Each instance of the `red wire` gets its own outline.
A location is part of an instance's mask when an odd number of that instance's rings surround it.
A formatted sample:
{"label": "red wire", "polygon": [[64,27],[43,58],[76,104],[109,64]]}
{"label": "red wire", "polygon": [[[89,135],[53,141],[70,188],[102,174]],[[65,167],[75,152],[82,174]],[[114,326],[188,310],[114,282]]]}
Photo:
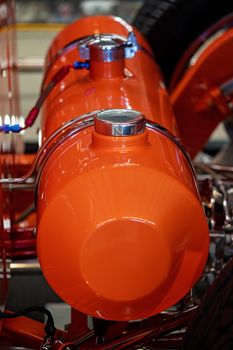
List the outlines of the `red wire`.
{"label": "red wire", "polygon": [[32,126],[37,118],[41,107],[49,94],[57,84],[61,82],[69,73],[71,68],[74,66],[70,65],[66,65],[62,67],[52,76],[50,83],[47,86],[41,93],[35,105],[28,114],[25,121],[25,126],[22,130]]}

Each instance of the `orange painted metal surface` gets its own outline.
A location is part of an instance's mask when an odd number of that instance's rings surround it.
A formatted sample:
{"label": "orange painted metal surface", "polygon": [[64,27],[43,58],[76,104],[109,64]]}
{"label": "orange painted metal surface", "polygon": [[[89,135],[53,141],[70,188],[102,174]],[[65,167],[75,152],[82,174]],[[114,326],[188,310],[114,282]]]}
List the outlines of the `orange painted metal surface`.
{"label": "orange painted metal surface", "polygon": [[[91,63],[99,66],[91,69],[97,79],[91,79],[89,71],[71,71],[69,75],[53,90],[45,104],[42,128],[45,139],[66,121],[89,112],[96,110],[108,108],[122,108],[139,110],[148,118],[152,120],[155,119],[173,133],[177,134],[176,122],[169,101],[166,90],[162,82],[159,70],[151,56],[151,51],[148,45],[139,32],[136,32],[139,44],[149,51],[147,53],[141,50],[136,55],[134,59],[125,59],[125,69],[122,77],[122,74],[111,79],[104,79],[101,76],[106,69],[106,65],[113,65],[117,62],[105,63],[101,62],[95,63]],[[48,83],[53,75],[62,66],[73,62],[80,59],[77,47],[77,44],[63,52],[63,48],[73,41],[86,36],[101,33],[110,33],[127,36],[129,32],[129,27],[124,21],[119,19],[115,20],[111,17],[103,16],[94,16],[81,19],[67,27],[56,37],[48,53],[46,63],[47,71],[44,86]]]}
{"label": "orange painted metal surface", "polygon": [[201,148],[202,149],[212,132],[219,123],[233,113],[228,102],[232,101],[233,96],[224,96],[220,90],[221,85],[231,79],[233,72],[233,68],[231,60],[233,52],[233,27],[227,30],[221,29],[218,34],[214,33],[212,38],[210,37],[208,41],[197,51],[191,61],[190,65],[179,82],[171,93],[171,100],[174,110],[182,142],[185,146],[193,158]]}
{"label": "orange painted metal surface", "polygon": [[[96,317],[115,320],[129,320],[147,317],[159,312],[172,305],[186,294],[201,274],[208,252],[208,229],[190,166],[179,148],[170,140],[158,132],[146,131],[139,135],[124,137],[115,137],[97,134],[92,127],[88,127],[60,145],[49,157],[42,171],[38,187],[38,254],[43,272],[49,283],[60,297],[76,309]],[[113,108],[135,109],[143,113],[145,117],[159,123],[178,136],[176,123],[158,69],[149,54],[141,49],[134,58],[125,60],[124,73],[118,76],[119,67],[108,66],[109,76],[104,75],[106,63],[100,63],[96,75],[87,71],[73,72],[56,87],[49,97],[44,108],[43,121],[43,136],[44,140],[67,121],[91,111]],[[110,17],[93,17],[80,20],[69,26],[56,38],[48,54],[45,84],[49,83],[51,76],[64,64],[70,64],[79,58],[76,48],[65,53],[61,48],[79,37],[101,32],[128,35],[128,26],[118,19]],[[139,44],[149,50],[145,41],[137,32]],[[54,60],[57,51],[63,53]]]}

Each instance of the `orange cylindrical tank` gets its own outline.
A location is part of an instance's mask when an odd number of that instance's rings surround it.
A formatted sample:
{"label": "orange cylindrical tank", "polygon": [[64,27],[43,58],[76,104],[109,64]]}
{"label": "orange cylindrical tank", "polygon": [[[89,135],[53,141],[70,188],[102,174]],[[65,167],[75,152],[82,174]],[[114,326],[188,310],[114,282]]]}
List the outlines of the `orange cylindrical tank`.
{"label": "orange cylindrical tank", "polygon": [[[60,297],[74,308],[96,317],[115,320],[127,320],[147,317],[169,307],[185,295],[201,274],[208,252],[208,229],[191,167],[184,154],[173,140],[157,130],[146,129],[144,116],[178,136],[175,119],[158,69],[152,58],[149,47],[140,34],[136,33],[138,44],[135,55],[122,59],[122,47],[120,43],[123,37],[127,37],[131,29],[123,20],[111,17],[89,17],[76,22],[64,29],[54,41],[48,53],[44,85],[48,84],[54,73],[65,64],[70,64],[79,58],[77,47],[88,40],[90,70],[73,71],[53,90],[44,107],[42,126],[44,142],[65,123],[92,111],[92,122],[88,124],[78,132],[67,135],[67,129],[60,130],[59,139],[40,171],[38,182],[38,254],[42,269],[49,283]],[[106,51],[102,53],[103,45],[107,46]],[[97,34],[102,34],[101,40]]]}

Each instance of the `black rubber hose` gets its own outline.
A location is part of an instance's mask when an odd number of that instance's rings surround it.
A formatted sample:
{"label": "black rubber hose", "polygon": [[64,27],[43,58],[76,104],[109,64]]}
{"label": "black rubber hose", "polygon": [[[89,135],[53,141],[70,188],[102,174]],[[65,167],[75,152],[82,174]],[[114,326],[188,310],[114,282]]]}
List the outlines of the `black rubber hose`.
{"label": "black rubber hose", "polygon": [[56,331],[56,329],[54,325],[54,320],[52,315],[50,312],[50,311],[43,307],[39,306],[34,306],[26,308],[25,309],[19,312],[15,312],[11,313],[0,312],[0,318],[15,318],[23,316],[33,312],[39,312],[45,314],[47,317],[47,321],[44,329],[47,336],[52,337],[53,337]]}

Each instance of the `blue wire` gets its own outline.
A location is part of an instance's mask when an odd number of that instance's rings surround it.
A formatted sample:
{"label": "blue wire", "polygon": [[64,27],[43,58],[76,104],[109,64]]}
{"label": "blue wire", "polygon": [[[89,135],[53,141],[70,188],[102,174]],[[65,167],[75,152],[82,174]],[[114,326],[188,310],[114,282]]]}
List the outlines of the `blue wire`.
{"label": "blue wire", "polygon": [[[7,124],[0,126],[0,132],[9,133],[9,132],[18,133],[21,131],[22,131],[22,127],[18,124],[11,125]],[[90,63],[87,59],[85,62],[79,61],[75,61],[73,64],[73,68],[76,69],[89,69],[90,67]]]}
{"label": "blue wire", "polygon": [[9,132],[18,133],[22,130],[22,127],[18,124],[11,125],[7,124],[0,126],[0,132],[9,133]]}
{"label": "blue wire", "polygon": [[83,62],[81,61],[75,61],[73,64],[73,68],[76,69],[89,69],[90,67],[90,62],[88,61]]}

